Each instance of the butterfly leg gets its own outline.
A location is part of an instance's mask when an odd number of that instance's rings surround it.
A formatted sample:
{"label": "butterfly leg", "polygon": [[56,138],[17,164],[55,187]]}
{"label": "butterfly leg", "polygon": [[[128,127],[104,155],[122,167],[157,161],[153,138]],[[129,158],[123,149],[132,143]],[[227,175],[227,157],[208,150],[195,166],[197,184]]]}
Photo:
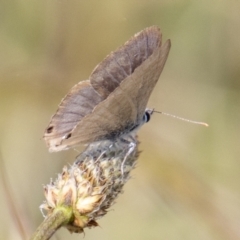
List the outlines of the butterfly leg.
{"label": "butterfly leg", "polygon": [[124,165],[129,156],[130,156],[136,147],[136,141],[134,137],[131,136],[127,139],[121,138],[121,141],[128,145],[128,150],[122,162],[121,167],[121,171],[123,177],[124,174]]}

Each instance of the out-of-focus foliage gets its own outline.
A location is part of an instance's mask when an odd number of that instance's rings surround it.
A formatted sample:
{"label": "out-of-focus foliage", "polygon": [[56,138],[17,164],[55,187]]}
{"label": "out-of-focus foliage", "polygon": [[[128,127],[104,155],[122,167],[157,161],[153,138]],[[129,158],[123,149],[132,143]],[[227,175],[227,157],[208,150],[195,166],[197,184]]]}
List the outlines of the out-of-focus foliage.
{"label": "out-of-focus foliage", "polygon": [[[132,173],[133,179],[126,185],[124,194],[119,197],[112,210],[100,221],[101,227],[86,231],[85,239],[132,239],[205,240],[218,239],[223,240],[240,239],[240,149],[239,145],[240,127],[240,63],[240,2],[235,0],[205,0],[201,1],[179,0],[168,1],[146,0],[105,0],[99,1],[87,0],[10,0],[0,2],[0,131],[1,169],[5,174],[5,179],[12,193],[12,199],[18,210],[27,235],[32,233],[43,219],[38,207],[44,199],[42,185],[48,183],[50,178],[55,178],[65,164],[72,163],[78,153],[73,150],[49,154],[42,138],[43,132],[61,99],[75,83],[81,80],[87,79],[93,69],[110,51],[114,50],[135,33],[150,25],[157,25],[161,27],[164,39],[170,38],[172,42],[170,55],[162,75],[150,99],[149,107],[188,118],[208,122],[211,127],[207,128],[186,123],[157,114],[153,115],[151,121],[142,128],[139,135],[143,152],[140,156],[138,166]],[[1,198],[0,239],[22,239],[14,215],[9,208],[10,201],[1,183],[0,185]],[[59,239],[80,239],[84,236],[71,235],[63,228],[57,234]]]}

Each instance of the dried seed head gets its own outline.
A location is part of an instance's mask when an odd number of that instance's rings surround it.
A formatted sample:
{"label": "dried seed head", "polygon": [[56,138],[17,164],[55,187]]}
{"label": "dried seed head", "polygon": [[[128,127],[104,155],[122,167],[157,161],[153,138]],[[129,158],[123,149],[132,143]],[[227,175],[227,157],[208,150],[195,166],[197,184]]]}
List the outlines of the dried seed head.
{"label": "dried seed head", "polygon": [[74,164],[68,169],[64,166],[62,173],[58,175],[57,179],[44,187],[44,189],[46,200],[39,208],[48,214],[47,215],[51,214],[55,209],[62,206],[71,208],[73,216],[71,221],[66,226],[70,232],[83,232],[84,227],[98,226],[96,220],[105,215],[116,198],[129,178],[130,171],[134,168],[139,153],[137,148],[138,146],[138,142],[130,143],[119,140],[116,142],[104,141],[99,144],[91,144],[82,154],[78,156]]}

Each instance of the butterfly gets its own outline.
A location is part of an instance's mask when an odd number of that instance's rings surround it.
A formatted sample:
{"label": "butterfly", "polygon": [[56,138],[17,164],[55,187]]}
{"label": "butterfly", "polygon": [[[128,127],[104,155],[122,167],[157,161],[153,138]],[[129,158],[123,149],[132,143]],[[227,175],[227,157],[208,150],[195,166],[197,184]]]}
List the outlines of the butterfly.
{"label": "butterfly", "polygon": [[110,53],[105,59],[96,66],[88,80],[82,81],[75,85],[62,100],[55,114],[51,119],[49,124],[44,133],[44,139],[50,151],[58,151],[65,150],[80,144],[88,144],[104,140],[113,140],[137,130],[141,125],[149,120],[152,110],[146,108],[148,100],[160,76],[168,56],[171,45],[170,39],[162,45],[162,35],[160,29],[156,26],[152,26],[147,28],[136,34],[115,51]]}

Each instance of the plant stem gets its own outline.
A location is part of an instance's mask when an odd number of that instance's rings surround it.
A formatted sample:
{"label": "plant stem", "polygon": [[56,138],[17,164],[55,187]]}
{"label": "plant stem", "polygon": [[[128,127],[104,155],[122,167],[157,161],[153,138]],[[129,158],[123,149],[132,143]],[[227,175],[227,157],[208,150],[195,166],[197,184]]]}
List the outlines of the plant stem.
{"label": "plant stem", "polygon": [[44,220],[30,239],[31,240],[46,240],[50,239],[53,234],[62,226],[65,225],[71,221],[73,215],[72,213],[72,209],[68,207],[61,206],[54,209],[54,211],[50,214]]}

